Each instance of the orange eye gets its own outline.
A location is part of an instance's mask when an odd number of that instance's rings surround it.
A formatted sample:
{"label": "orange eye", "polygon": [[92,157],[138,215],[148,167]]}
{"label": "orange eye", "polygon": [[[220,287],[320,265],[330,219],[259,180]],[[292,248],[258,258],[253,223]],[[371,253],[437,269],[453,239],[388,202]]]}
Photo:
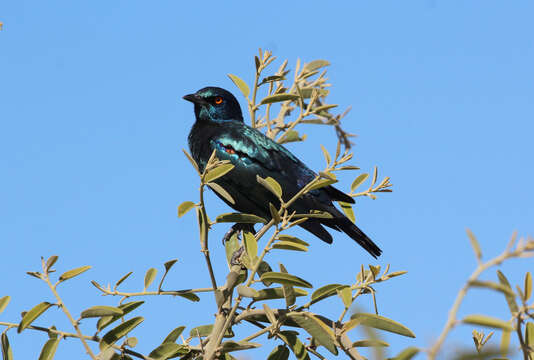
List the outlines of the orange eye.
{"label": "orange eye", "polygon": [[217,97],[216,97],[214,101],[216,105],[217,104],[218,105],[222,103],[223,102],[223,98],[219,96]]}

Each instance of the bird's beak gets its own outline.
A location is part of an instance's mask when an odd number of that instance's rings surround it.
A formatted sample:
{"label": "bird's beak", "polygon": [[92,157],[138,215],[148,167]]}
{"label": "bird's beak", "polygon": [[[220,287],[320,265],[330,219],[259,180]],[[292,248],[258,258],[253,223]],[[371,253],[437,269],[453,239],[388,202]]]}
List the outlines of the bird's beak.
{"label": "bird's beak", "polygon": [[207,104],[206,100],[203,99],[203,98],[196,94],[189,94],[184,96],[183,95],[183,99],[191,102],[196,104],[203,105]]}

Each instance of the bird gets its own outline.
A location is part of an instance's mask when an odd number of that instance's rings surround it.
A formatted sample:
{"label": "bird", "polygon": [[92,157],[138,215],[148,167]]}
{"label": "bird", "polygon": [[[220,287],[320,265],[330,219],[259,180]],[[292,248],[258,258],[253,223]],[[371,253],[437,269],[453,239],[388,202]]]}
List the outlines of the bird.
{"label": "bird", "polygon": [[[265,135],[260,131],[245,124],[239,103],[232,93],[222,88],[210,86],[201,89],[182,98],[194,104],[195,121],[188,136],[188,143],[191,154],[202,172],[214,150],[219,160],[228,160],[234,165],[233,169],[214,181],[227,191],[235,202],[231,202],[216,192],[219,197],[232,208],[242,213],[253,214],[266,219],[271,219],[269,202],[279,208],[280,202],[277,197],[257,181],[257,176],[264,178],[271,177],[279,183],[283,190],[282,200],[288,201],[303,187],[316,177],[316,173],[309,168],[285,147]],[[331,235],[323,226],[345,233],[376,259],[383,251],[348,218],[334,206],[334,201],[354,203],[354,199],[331,185],[313,190],[298,199],[290,206],[289,210],[302,214],[315,210],[329,213],[332,218],[310,218],[299,225],[303,228],[325,242],[331,244],[333,240]]]}

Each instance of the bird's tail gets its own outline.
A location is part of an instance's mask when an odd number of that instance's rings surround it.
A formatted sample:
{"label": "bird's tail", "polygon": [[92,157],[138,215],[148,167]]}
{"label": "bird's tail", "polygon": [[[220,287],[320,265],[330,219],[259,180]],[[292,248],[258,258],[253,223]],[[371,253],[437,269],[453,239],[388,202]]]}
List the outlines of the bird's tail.
{"label": "bird's tail", "polygon": [[367,251],[375,258],[381,255],[382,251],[366,234],[362,231],[349,219],[345,217],[335,218],[337,227],[344,232],[354,240]]}

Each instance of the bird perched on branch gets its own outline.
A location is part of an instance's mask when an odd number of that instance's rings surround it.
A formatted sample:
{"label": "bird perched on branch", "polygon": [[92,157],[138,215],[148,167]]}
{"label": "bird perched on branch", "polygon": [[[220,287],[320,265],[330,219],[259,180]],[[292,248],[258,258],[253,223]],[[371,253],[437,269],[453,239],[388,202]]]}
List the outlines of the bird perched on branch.
{"label": "bird perched on branch", "polygon": [[[266,136],[261,132],[245,124],[239,103],[231,93],[219,87],[206,87],[193,94],[185,95],[184,99],[194,103],[194,109],[196,120],[188,137],[191,154],[202,172],[214,149],[218,159],[230,161],[236,168],[214,181],[223,188],[233,197],[233,204],[218,194],[217,195],[231,207],[240,212],[256,215],[270,220],[269,202],[279,208],[280,203],[276,196],[257,181],[257,176],[264,178],[271,177],[279,183],[283,190],[283,200],[288,201],[303,187],[315,178],[316,174],[284,147]],[[290,210],[302,214],[317,210],[331,214],[333,218],[311,218],[299,225],[327,243],[332,243],[332,237],[323,225],[345,233],[376,258],[381,254],[380,248],[370,239],[349,219],[333,205],[333,201],[354,203],[353,198],[330,185],[309,192],[298,199],[290,206]]]}

